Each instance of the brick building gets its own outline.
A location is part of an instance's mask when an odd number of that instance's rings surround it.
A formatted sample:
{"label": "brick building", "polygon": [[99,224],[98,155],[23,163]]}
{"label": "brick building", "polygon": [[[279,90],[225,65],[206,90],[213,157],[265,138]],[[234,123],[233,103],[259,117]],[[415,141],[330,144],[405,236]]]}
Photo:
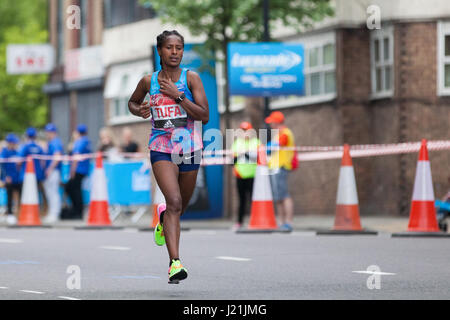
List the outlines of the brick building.
{"label": "brick building", "polygon": [[[293,129],[297,145],[318,146],[351,144],[377,144],[419,141],[423,138],[430,140],[449,139],[450,132],[450,7],[446,1],[415,2],[413,6],[407,1],[380,1],[369,2],[379,6],[381,15],[381,28],[372,30],[367,27],[367,5],[356,1],[335,1],[335,17],[328,18],[301,34],[281,28],[273,32],[273,37],[278,40],[304,43],[305,51],[305,68],[306,96],[282,98],[271,101],[271,109],[280,109],[286,116],[288,126]],[[361,215],[408,215],[418,154],[404,154],[354,159],[354,163]],[[303,162],[290,178],[290,187],[295,203],[296,214],[334,214],[340,161],[336,160]],[[450,174],[450,153],[446,151],[430,152],[435,197],[442,197],[448,189],[447,178]],[[233,113],[233,126],[237,127],[242,118],[250,117],[249,108],[242,107]]]}

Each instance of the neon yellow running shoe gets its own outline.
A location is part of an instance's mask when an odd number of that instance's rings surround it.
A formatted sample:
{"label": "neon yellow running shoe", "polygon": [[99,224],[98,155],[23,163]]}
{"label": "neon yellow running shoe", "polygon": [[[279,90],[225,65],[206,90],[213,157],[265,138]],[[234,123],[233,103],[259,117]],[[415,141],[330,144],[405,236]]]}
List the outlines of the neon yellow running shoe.
{"label": "neon yellow running shoe", "polygon": [[168,272],[169,278],[169,283],[177,283],[181,280],[182,280],[186,279],[188,275],[187,272],[186,268],[184,268],[179,260],[172,260],[172,263],[170,267]]}
{"label": "neon yellow running shoe", "polygon": [[160,214],[166,210],[166,204],[162,203],[157,206],[158,222],[154,230],[154,240],[157,246],[163,246],[165,243],[165,239],[163,229],[163,224],[161,224],[160,219]]}

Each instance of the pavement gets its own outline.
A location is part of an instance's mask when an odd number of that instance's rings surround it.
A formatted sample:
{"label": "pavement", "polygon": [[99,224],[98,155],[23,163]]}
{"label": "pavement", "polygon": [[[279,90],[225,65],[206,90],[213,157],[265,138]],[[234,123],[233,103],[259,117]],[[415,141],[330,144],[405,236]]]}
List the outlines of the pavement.
{"label": "pavement", "polygon": [[133,213],[116,215],[112,226],[123,227],[119,230],[82,230],[75,228],[87,226],[87,220],[65,220],[56,222],[52,228],[7,228],[4,220],[0,224],[0,300],[232,300],[323,300],[450,299],[450,279],[449,238],[392,238],[391,233],[407,231],[408,217],[360,216],[361,224],[366,229],[378,231],[377,235],[361,235],[343,236],[337,235],[317,236],[315,230],[330,230],[334,224],[334,216],[308,215],[296,215],[291,233],[234,233],[231,228],[235,222],[229,219],[181,220],[180,258],[189,271],[188,279],[177,285],[167,284],[168,257],[166,248],[155,246],[151,232],[140,232],[140,228],[149,228],[153,217],[148,212],[139,217]]}
{"label": "pavement", "polygon": [[189,274],[188,278],[177,285],[167,283],[168,256],[166,248],[155,246],[150,232],[140,232],[135,228],[126,228],[119,230],[77,230],[70,228],[28,229],[18,228],[0,228],[0,300],[176,300],[182,305],[184,300],[342,300],[450,299],[450,279],[449,238],[392,238],[389,234],[381,233],[376,236],[315,236],[315,232],[295,231],[287,234],[279,233],[238,234],[229,230],[196,229],[181,232],[180,257]]}

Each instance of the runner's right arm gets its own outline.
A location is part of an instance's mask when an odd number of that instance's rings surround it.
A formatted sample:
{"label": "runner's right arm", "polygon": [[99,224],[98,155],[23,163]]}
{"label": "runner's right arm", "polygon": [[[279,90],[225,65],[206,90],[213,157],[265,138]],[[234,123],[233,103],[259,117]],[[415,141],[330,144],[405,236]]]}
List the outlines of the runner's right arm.
{"label": "runner's right arm", "polygon": [[148,76],[144,76],[139,82],[128,103],[129,110],[133,115],[141,117],[145,119],[149,118],[150,114],[150,109],[148,103],[143,103],[146,96],[150,89],[150,84],[151,78]]}

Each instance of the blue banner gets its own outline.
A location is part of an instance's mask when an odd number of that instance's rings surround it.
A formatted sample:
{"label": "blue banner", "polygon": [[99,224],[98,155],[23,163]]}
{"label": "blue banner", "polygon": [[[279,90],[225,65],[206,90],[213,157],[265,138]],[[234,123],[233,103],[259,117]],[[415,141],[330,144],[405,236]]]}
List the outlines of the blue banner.
{"label": "blue banner", "polygon": [[[103,164],[107,181],[108,203],[111,205],[122,205],[126,206],[141,205],[151,205],[151,192],[150,175],[149,170],[143,170],[143,162],[114,162],[104,161]],[[88,205],[90,201],[90,190],[92,183],[90,178],[94,169],[95,161],[91,161],[90,175],[83,180],[82,188],[83,200],[84,204]],[[69,176],[69,163],[64,163],[62,167],[62,182],[67,183]]]}
{"label": "blue banner", "polygon": [[228,46],[228,68],[229,90],[230,95],[255,96],[303,95],[304,95],[304,77],[303,73],[304,63],[304,50],[302,44],[274,43],[230,43]]}
{"label": "blue banner", "polygon": [[6,206],[7,204],[7,193],[5,188],[0,188],[0,206]]}
{"label": "blue banner", "polygon": [[[197,183],[186,212],[180,219],[197,219],[218,218],[223,216],[223,167],[218,165],[214,166],[201,167],[198,174]],[[204,63],[199,53],[204,47],[200,44],[185,44],[183,58],[181,65],[182,68],[187,68],[198,73],[202,81],[209,104],[209,123],[203,126],[203,133],[210,129],[215,129],[220,130],[220,122],[218,109],[216,76],[214,75],[215,65],[214,54],[210,53],[208,55],[211,59]],[[161,70],[160,62],[160,58],[155,45],[153,49],[154,63],[154,70]],[[207,146],[215,141],[204,140],[204,148],[209,148]]]}

